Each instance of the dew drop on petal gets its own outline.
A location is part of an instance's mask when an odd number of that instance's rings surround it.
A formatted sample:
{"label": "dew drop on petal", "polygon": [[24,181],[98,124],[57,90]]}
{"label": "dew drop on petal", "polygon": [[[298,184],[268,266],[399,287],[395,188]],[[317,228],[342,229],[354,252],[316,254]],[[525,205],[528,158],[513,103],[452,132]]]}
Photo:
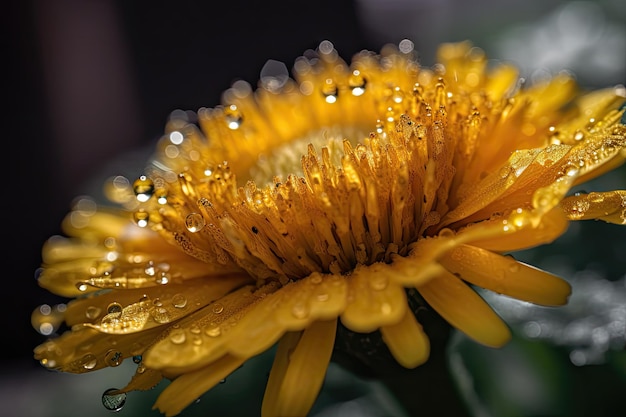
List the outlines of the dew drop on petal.
{"label": "dew drop on petal", "polygon": [[169,322],[171,318],[167,310],[168,309],[166,309],[162,307],[158,307],[152,311],[152,316],[155,322],[163,324]]}
{"label": "dew drop on petal", "polygon": [[568,176],[572,177],[577,175],[579,171],[579,167],[572,163],[568,163],[563,169],[563,173]]}
{"label": "dew drop on petal", "polygon": [[102,403],[107,410],[116,412],[122,409],[126,401],[127,396],[126,393],[118,393],[118,389],[114,388],[110,388],[105,391],[102,396]]}
{"label": "dew drop on petal", "polygon": [[525,227],[529,225],[531,221],[530,214],[526,212],[523,209],[519,208],[512,212],[508,219],[509,223],[516,227],[516,228],[520,228]]}
{"label": "dew drop on petal", "polygon": [[185,223],[187,230],[193,233],[199,232],[205,225],[205,219],[201,214],[197,213],[192,213],[187,215],[185,219]]}
{"label": "dew drop on petal", "polygon": [[107,308],[108,315],[109,314],[114,313],[118,313],[122,312],[123,308],[122,308],[121,304],[117,303],[118,302],[113,302],[112,304],[111,302]]}
{"label": "dew drop on petal", "polygon": [[140,355],[136,355],[132,357],[132,359],[135,364],[139,364],[142,360],[142,356]]}
{"label": "dew drop on petal", "polygon": [[221,332],[221,330],[220,326],[211,326],[205,330],[205,334],[210,337],[216,337],[220,336]]}
{"label": "dew drop on petal", "polygon": [[170,340],[173,344],[179,345],[185,342],[186,340],[186,335],[184,330],[180,329],[173,329],[169,336]]}
{"label": "dew drop on petal", "polygon": [[602,193],[594,192],[592,192],[588,194],[588,199],[590,202],[599,203],[603,202],[604,200],[604,195],[600,194]]}
{"label": "dew drop on petal", "polygon": [[581,130],[577,130],[573,136],[574,140],[579,141],[583,139],[584,138],[584,134]]}
{"label": "dew drop on petal", "polygon": [[105,360],[108,366],[114,367],[118,366],[122,363],[123,359],[123,356],[121,352],[112,349],[108,351],[105,355]]}
{"label": "dew drop on petal", "polygon": [[86,354],[80,361],[81,364],[84,369],[89,370],[94,369],[97,363],[97,359],[95,355],[91,354]]}
{"label": "dew drop on petal", "polygon": [[365,92],[366,80],[362,75],[359,70],[354,70],[350,76],[348,80],[348,84],[353,96],[361,96]]}
{"label": "dew drop on petal", "polygon": [[225,119],[228,127],[232,130],[237,130],[241,125],[243,121],[243,117],[240,111],[236,105],[232,104],[226,108],[225,113]]}
{"label": "dew drop on petal", "polygon": [[136,370],[136,373],[141,374],[145,372],[147,368],[146,367],[143,363],[139,363]]}
{"label": "dew drop on petal", "polygon": [[324,81],[322,88],[322,93],[327,103],[332,104],[336,102],[338,93],[337,86],[334,80],[329,78]]}
{"label": "dew drop on petal", "polygon": [[85,310],[85,314],[88,319],[93,320],[100,316],[101,312],[102,312],[101,308],[94,306],[90,306]]}
{"label": "dew drop on petal", "polygon": [[154,184],[152,180],[144,175],[143,175],[134,181],[133,186],[133,190],[138,201],[143,202],[148,201],[154,192]]}
{"label": "dew drop on petal", "polygon": [[149,214],[144,210],[142,209],[133,213],[133,219],[138,226],[144,228],[148,225],[149,221]]}
{"label": "dew drop on petal", "polygon": [[507,165],[508,166],[503,166],[499,171],[499,176],[503,179],[507,178],[513,171],[513,169],[511,166]]}
{"label": "dew drop on petal", "polygon": [[168,284],[170,281],[170,274],[166,272],[162,272],[155,280],[156,283],[163,285]]}
{"label": "dew drop on petal", "polygon": [[308,307],[303,303],[301,302],[297,302],[292,308],[292,314],[295,318],[302,319],[306,318],[308,316],[309,312]]}
{"label": "dew drop on petal", "polygon": [[328,301],[330,297],[328,293],[321,293],[316,296],[317,300],[323,302]]}
{"label": "dew drop on petal", "polygon": [[404,94],[402,90],[398,87],[395,87],[392,95],[392,99],[394,103],[400,104],[404,99]]}
{"label": "dew drop on petal", "polygon": [[222,313],[224,309],[223,305],[219,303],[215,303],[212,308],[213,313],[218,314]]}
{"label": "dew drop on petal", "polygon": [[316,285],[321,283],[322,282],[322,278],[321,275],[316,274],[312,276],[311,275],[310,281],[311,283],[316,284]]}
{"label": "dew drop on petal", "polygon": [[558,204],[558,197],[550,190],[545,188],[541,188],[536,190],[534,194],[532,199],[532,203],[534,208],[542,208],[551,207]]}
{"label": "dew drop on petal", "polygon": [[179,293],[175,294],[172,298],[172,303],[174,307],[179,308],[184,308],[187,304],[187,300],[185,296]]}
{"label": "dew drop on petal", "polygon": [[370,280],[369,282],[370,288],[376,291],[381,291],[385,289],[387,287],[388,283],[388,279],[386,276],[382,275],[378,274],[380,275],[373,276]]}
{"label": "dew drop on petal", "polygon": [[384,303],[382,303],[380,307],[382,314],[387,315],[391,314],[392,308],[390,304],[386,302]]}
{"label": "dew drop on petal", "polygon": [[456,234],[452,230],[448,228],[444,228],[438,233],[438,237],[443,238],[450,238],[454,236]]}

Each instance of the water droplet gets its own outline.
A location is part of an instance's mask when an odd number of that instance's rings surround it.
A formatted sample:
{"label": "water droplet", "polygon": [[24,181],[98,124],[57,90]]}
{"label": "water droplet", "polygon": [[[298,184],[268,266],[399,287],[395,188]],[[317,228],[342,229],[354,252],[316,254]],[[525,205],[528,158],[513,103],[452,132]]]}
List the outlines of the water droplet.
{"label": "water droplet", "polygon": [[602,193],[594,192],[592,192],[588,194],[588,199],[590,202],[599,203],[604,201],[604,195],[600,194]]}
{"label": "water droplet", "polygon": [[455,234],[454,231],[448,228],[444,228],[438,233],[438,237],[443,238],[449,238],[454,237]]}
{"label": "water droplet", "polygon": [[577,175],[579,171],[579,167],[576,165],[572,163],[567,163],[563,168],[563,173],[568,176],[572,177]]}
{"label": "water droplet", "polygon": [[155,280],[156,283],[163,285],[167,284],[170,282],[170,278],[171,278],[170,274],[166,272],[161,272],[161,273]]}
{"label": "water droplet", "polygon": [[370,288],[376,291],[381,291],[387,288],[388,282],[389,282],[387,277],[383,275],[379,274],[378,274],[370,278],[369,282]]}
{"label": "water droplet", "polygon": [[294,304],[291,311],[294,317],[299,319],[303,319],[307,317],[309,313],[309,309],[308,309],[307,305],[301,302],[297,302],[299,303]]}
{"label": "water droplet", "polygon": [[149,276],[154,276],[156,272],[155,268],[152,262],[149,262],[144,269],[144,273]]}
{"label": "water droplet", "polygon": [[260,77],[260,85],[265,89],[275,93],[279,92],[286,84],[289,78],[289,71],[286,65],[282,62],[270,59],[265,64],[261,70]]}
{"label": "water droplet", "polygon": [[133,186],[133,190],[138,201],[143,202],[148,201],[154,192],[154,184],[152,180],[144,175],[143,175],[134,181]]}
{"label": "water droplet", "polygon": [[97,363],[97,359],[95,355],[91,354],[86,354],[81,360],[82,367],[87,370],[91,370],[94,369]]}
{"label": "water droplet", "polygon": [[499,174],[502,179],[506,179],[513,171],[513,169],[511,166],[507,165],[508,166],[504,166],[499,170]]}
{"label": "water droplet", "polygon": [[115,270],[115,266],[112,262],[104,261],[97,261],[89,268],[89,272],[91,276],[95,277],[110,274]]}
{"label": "water droplet", "polygon": [[319,285],[322,281],[322,276],[318,274],[314,274],[316,275],[312,275],[310,279],[310,282],[317,285],[318,283]]}
{"label": "water droplet", "polygon": [[450,255],[452,259],[456,261],[460,261],[464,259],[464,256],[463,251],[458,248],[455,248],[450,251]]}
{"label": "water droplet", "polygon": [[179,345],[185,342],[186,340],[186,335],[184,330],[180,329],[175,329],[173,330],[172,330],[169,336],[170,341],[174,344]]}
{"label": "water droplet", "polygon": [[579,141],[583,139],[584,138],[584,134],[581,130],[577,130],[574,135],[574,140]]}
{"label": "water droplet", "polygon": [[322,293],[318,294],[317,297],[316,297],[318,301],[324,302],[328,301],[330,297],[328,293]]}
{"label": "water droplet", "polygon": [[135,364],[139,364],[142,360],[142,356],[140,355],[136,355],[132,357],[132,359]]}
{"label": "water droplet", "polygon": [[338,92],[337,87],[333,79],[329,78],[324,81],[321,90],[326,102],[330,104],[335,103],[337,99]]}
{"label": "water droplet", "polygon": [[380,135],[383,134],[384,130],[384,127],[381,121],[379,120],[377,120],[376,127],[376,133]]}
{"label": "water droplet", "polygon": [[106,362],[108,366],[114,367],[118,366],[122,363],[123,359],[122,353],[118,351],[114,350],[109,350],[105,355],[105,362]]}
{"label": "water droplet", "polygon": [[185,223],[186,227],[190,232],[195,233],[200,231],[205,225],[205,220],[203,216],[199,213],[192,213],[187,215],[185,219]]}
{"label": "water droplet", "polygon": [[532,199],[532,203],[534,208],[543,208],[555,206],[558,202],[558,197],[550,190],[545,188],[541,188],[536,190],[534,194]]}
{"label": "water droplet", "polygon": [[385,302],[386,303],[382,303],[380,307],[381,311],[381,313],[385,315],[389,315],[391,313],[392,309],[391,305],[389,303]]}
{"label": "water droplet", "polygon": [[122,305],[116,302],[112,302],[114,303],[110,303],[107,309],[108,314],[114,313],[118,313],[122,312],[123,308]]}
{"label": "water droplet", "polygon": [[205,330],[205,334],[210,337],[216,337],[220,336],[221,332],[221,330],[220,326],[214,326],[210,327]]}
{"label": "water droplet", "polygon": [[530,224],[531,217],[529,213],[525,212],[522,208],[518,208],[510,214],[508,219],[509,223],[518,228],[525,227]]}
{"label": "water droplet", "polygon": [[122,409],[126,401],[127,396],[126,393],[121,392],[121,394],[117,388],[110,388],[105,391],[102,396],[102,403],[107,410],[116,412]]}
{"label": "water droplet", "polygon": [[149,215],[145,210],[141,209],[133,213],[133,219],[138,226],[143,228],[147,226],[149,221]]}
{"label": "water droplet", "polygon": [[223,305],[219,303],[215,303],[212,307],[212,309],[213,313],[218,314],[222,313],[224,309],[224,307]]}
{"label": "water droplet", "polygon": [[93,320],[100,316],[100,315],[102,311],[100,307],[93,306],[89,306],[85,311],[85,314],[88,319]]}
{"label": "water droplet", "polygon": [[393,102],[398,104],[402,103],[402,102],[404,98],[404,94],[400,87],[395,87],[393,91],[392,98]]}
{"label": "water droplet", "polygon": [[352,95],[356,96],[360,96],[365,93],[366,79],[362,75],[359,70],[354,70],[350,76],[348,80],[348,84],[350,89],[351,89]]}
{"label": "water droplet", "polygon": [[166,309],[162,307],[157,307],[159,308],[155,308],[152,312],[152,316],[155,322],[160,323],[168,323],[170,320],[170,316],[167,310],[168,309]]}
{"label": "water droplet", "polygon": [[227,125],[231,130],[237,130],[241,125],[243,121],[243,117],[241,112],[236,105],[232,104],[226,108],[224,112]]}
{"label": "water droplet", "polygon": [[172,304],[177,308],[184,308],[187,304],[187,300],[185,296],[179,293],[175,294],[172,298]]}

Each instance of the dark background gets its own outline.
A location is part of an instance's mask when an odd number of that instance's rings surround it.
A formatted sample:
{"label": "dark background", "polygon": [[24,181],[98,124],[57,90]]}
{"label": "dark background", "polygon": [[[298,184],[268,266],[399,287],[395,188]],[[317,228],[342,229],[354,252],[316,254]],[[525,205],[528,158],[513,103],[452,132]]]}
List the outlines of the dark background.
{"label": "dark background", "polygon": [[[219,104],[221,92],[238,78],[255,85],[263,65],[269,58],[284,62],[289,66],[307,49],[316,47],[321,40],[331,40],[346,61],[361,49],[379,50],[387,42],[395,43],[407,37],[413,40],[425,64],[431,64],[437,43],[471,39],[495,58],[518,59],[526,68],[564,66],[578,72],[580,81],[588,87],[608,86],[626,82],[624,36],[625,8],[619,1],[586,2],[594,13],[581,13],[593,28],[615,26],[617,32],[587,32],[574,21],[565,23],[559,37],[546,31],[543,44],[540,37],[526,40],[536,24],[535,34],[559,24],[549,21],[552,12],[571,2],[553,1],[378,1],[374,0],[293,2],[211,1],[13,0],[4,3],[2,15],[3,77],[4,95],[2,154],[4,158],[2,215],[4,240],[3,297],[0,313],[4,320],[3,353],[0,365],[3,388],[15,376],[42,371],[32,357],[32,349],[43,340],[30,326],[30,313],[40,304],[59,300],[38,287],[33,275],[40,263],[40,247],[48,237],[59,232],[59,225],[76,195],[96,192],[102,180],[122,168],[110,161],[132,161],[142,167],[145,151],[160,135],[169,112],[176,109],[194,110]],[[563,41],[580,35],[592,43],[567,56]],[[514,48],[516,39],[529,48]]]}

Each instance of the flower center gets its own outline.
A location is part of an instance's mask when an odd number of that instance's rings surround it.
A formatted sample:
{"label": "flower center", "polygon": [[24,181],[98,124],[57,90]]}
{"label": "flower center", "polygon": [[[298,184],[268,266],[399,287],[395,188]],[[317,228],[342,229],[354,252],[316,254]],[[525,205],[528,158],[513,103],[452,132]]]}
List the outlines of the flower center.
{"label": "flower center", "polygon": [[343,140],[347,140],[354,146],[368,136],[367,132],[353,126],[334,126],[327,128],[323,128],[274,148],[270,152],[259,155],[255,165],[250,168],[249,172],[251,180],[261,187],[274,182],[274,178],[278,178],[283,181],[292,174],[300,177],[304,175],[301,161],[302,157],[308,153],[308,146],[312,145],[318,151],[324,147],[328,149],[332,166],[341,167],[341,159],[344,154]]}

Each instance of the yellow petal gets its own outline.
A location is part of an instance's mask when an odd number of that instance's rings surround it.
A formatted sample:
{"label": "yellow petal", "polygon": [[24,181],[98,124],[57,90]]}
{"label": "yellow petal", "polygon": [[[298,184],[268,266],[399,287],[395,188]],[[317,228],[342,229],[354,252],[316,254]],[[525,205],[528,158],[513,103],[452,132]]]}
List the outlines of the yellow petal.
{"label": "yellow petal", "polygon": [[[186,281],[184,284],[171,284],[148,288],[117,290],[77,299],[69,303],[66,314],[66,324],[71,325],[89,322],[89,326],[106,333],[126,334],[168,324],[190,314],[223,296],[234,289],[250,282],[251,278],[246,274],[210,277]],[[120,309],[111,313],[107,310],[114,304]]]}
{"label": "yellow petal", "polygon": [[39,360],[44,367],[71,373],[85,373],[108,367],[119,366],[124,359],[140,354],[157,338],[161,330],[157,328],[142,332],[126,335],[114,335],[104,334],[90,328],[82,327],[64,333],[59,337],[50,340],[36,347],[34,351],[35,359]]}
{"label": "yellow petal", "polygon": [[216,385],[244,363],[245,359],[230,356],[226,355],[217,361],[205,367],[195,371],[183,374],[170,383],[161,393],[154,404],[153,409],[157,409],[167,417],[175,416],[196,400],[207,391]]}
{"label": "yellow petal", "polygon": [[140,363],[135,374],[133,376],[130,382],[123,388],[116,392],[127,392],[140,390],[143,391],[151,389],[155,387],[164,377],[159,371],[151,369],[146,369],[144,365]]}
{"label": "yellow petal", "polygon": [[527,249],[552,242],[565,232],[569,224],[566,217],[561,209],[556,208],[538,218],[526,211],[515,211],[506,218],[488,220],[480,222],[462,229],[458,234],[460,239],[469,233],[471,237],[464,239],[464,242],[471,243],[472,245],[497,252],[507,252]]}
{"label": "yellow petal", "polygon": [[344,277],[338,275],[314,273],[307,277],[280,289],[280,295],[283,301],[280,305],[276,305],[276,309],[273,315],[275,321],[288,330],[300,330],[304,328],[310,323],[316,320],[327,320],[336,318],[346,307],[348,286]]}
{"label": "yellow petal", "polygon": [[342,324],[354,331],[365,333],[373,331],[384,325],[394,324],[401,320],[407,308],[406,296],[403,287],[389,280],[386,276],[374,273],[366,267],[357,267],[353,273],[346,277],[349,286],[348,303],[341,317]]}
{"label": "yellow petal", "polygon": [[554,306],[566,304],[572,288],[565,280],[548,273],[514,260],[510,257],[500,255],[478,247],[467,245],[460,245],[440,258],[441,263],[450,272],[475,285],[521,300],[543,305]]}
{"label": "yellow petal", "polygon": [[429,305],[454,327],[461,331],[474,340],[489,347],[501,347],[509,341],[511,336],[509,328],[481,297],[466,284],[447,271],[436,278],[417,288],[420,293]]}
{"label": "yellow petal", "polygon": [[[235,291],[191,315],[177,322],[177,326],[168,328],[143,356],[143,360],[147,367],[161,370],[176,374],[201,368],[224,355],[227,351],[226,345],[231,341],[233,330],[239,326],[240,322],[246,315],[255,314],[255,306],[271,292],[276,290],[276,286],[266,286],[255,290],[253,285]],[[238,343],[237,334],[233,343]]]}
{"label": "yellow petal", "polygon": [[316,321],[303,331],[301,337],[289,335],[282,339],[277,351],[275,362],[272,368],[262,406],[262,417],[303,417],[308,414],[321,389],[334,346],[337,319],[324,321]]}
{"label": "yellow petal", "polygon": [[565,198],[561,203],[561,207],[570,220],[578,220],[597,219],[616,224],[626,224],[626,191],[622,190],[607,192],[594,192],[587,194],[578,194]]}
{"label": "yellow petal", "polygon": [[424,363],[429,358],[430,346],[429,340],[422,328],[411,311],[407,309],[402,320],[396,324],[384,326],[380,328],[383,340],[398,363],[406,368],[412,369]]}
{"label": "yellow petal", "polygon": [[346,301],[347,287],[343,277],[315,273],[305,279],[288,283],[264,299],[234,327],[230,335],[227,349],[233,355],[250,357],[262,352],[272,346],[286,331],[301,330],[307,327],[311,323],[319,319],[323,320],[335,318],[343,311]]}

